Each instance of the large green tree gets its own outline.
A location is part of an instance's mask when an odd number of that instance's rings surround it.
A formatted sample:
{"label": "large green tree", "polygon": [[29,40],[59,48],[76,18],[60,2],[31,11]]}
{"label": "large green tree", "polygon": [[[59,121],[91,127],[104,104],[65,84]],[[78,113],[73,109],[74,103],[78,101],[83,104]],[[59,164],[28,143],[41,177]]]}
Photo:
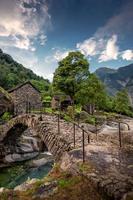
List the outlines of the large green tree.
{"label": "large green tree", "polygon": [[57,91],[61,92],[67,95],[71,95],[70,96],[74,102],[76,94],[79,90],[80,90],[82,82],[86,80],[88,78],[89,72],[89,65],[88,61],[84,56],[84,55],[79,52],[70,52],[68,56],[61,61],[60,60],[59,65],[54,74],[53,83],[53,87],[54,93],[57,93]]}
{"label": "large green tree", "polygon": [[130,105],[127,91],[125,89],[120,91],[116,94],[116,95],[114,99],[114,110],[119,113],[122,114],[127,114],[131,111],[129,111],[129,107]]}
{"label": "large green tree", "polygon": [[106,95],[105,88],[101,81],[99,80],[95,74],[90,74],[87,80],[82,83],[82,85],[81,90],[77,93],[77,97],[81,104],[84,105],[88,105],[88,103],[91,107],[92,112],[94,111],[92,110],[96,107],[100,109],[104,109],[104,108],[106,104]]}

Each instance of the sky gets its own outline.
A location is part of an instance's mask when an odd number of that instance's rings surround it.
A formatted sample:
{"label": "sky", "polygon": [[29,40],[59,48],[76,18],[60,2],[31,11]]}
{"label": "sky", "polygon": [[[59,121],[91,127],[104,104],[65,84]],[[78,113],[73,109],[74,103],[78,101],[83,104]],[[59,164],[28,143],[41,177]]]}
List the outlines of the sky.
{"label": "sky", "polygon": [[58,66],[58,62],[68,55],[69,51],[80,51],[88,60],[90,64],[90,71],[92,72],[101,67],[108,67],[116,69],[116,68],[133,63],[133,0],[0,0],[0,48],[5,52],[11,55],[14,59],[22,64],[26,67],[32,69],[35,73],[48,79],[51,81],[55,70]]}

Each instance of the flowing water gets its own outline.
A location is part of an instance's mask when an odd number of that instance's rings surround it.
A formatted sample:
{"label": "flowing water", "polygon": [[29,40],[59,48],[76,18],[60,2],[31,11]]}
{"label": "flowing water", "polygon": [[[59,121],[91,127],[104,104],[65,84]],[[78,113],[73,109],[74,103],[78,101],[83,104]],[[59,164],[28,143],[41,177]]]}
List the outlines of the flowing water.
{"label": "flowing water", "polygon": [[50,171],[52,169],[53,163],[50,154],[48,159],[48,154],[44,154],[46,153],[39,155],[36,159],[44,158],[44,159],[46,158],[48,162],[46,162],[46,164],[40,166],[36,166],[36,167],[31,166],[31,162],[35,159],[33,159],[29,161],[21,162],[12,164],[12,166],[5,168],[0,169],[0,187],[13,188],[25,182],[26,180],[34,178],[41,179],[47,175]]}

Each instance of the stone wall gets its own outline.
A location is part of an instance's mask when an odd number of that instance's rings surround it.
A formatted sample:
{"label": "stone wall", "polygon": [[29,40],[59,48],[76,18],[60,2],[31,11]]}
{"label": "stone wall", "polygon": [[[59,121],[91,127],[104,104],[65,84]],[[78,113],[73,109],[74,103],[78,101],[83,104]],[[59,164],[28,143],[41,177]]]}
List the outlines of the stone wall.
{"label": "stone wall", "polygon": [[27,113],[26,112],[27,110],[34,109],[40,109],[41,106],[42,108],[41,97],[41,96],[39,92],[29,83],[26,84],[16,89],[11,92],[10,93],[10,94],[12,97],[14,104],[14,110],[15,114]]}

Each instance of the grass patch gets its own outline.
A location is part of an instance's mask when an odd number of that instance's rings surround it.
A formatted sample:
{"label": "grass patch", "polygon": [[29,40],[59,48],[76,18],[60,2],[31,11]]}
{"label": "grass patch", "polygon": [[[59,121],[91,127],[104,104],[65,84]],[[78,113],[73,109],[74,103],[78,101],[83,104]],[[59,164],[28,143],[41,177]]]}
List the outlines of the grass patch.
{"label": "grass patch", "polygon": [[93,172],[94,168],[95,167],[91,164],[93,163],[89,163],[85,162],[87,163],[79,163],[78,166],[79,170],[81,173],[86,172]]}
{"label": "grass patch", "polygon": [[60,179],[58,182],[58,186],[61,188],[68,188],[74,186],[76,184],[80,181],[80,177],[76,176],[69,178],[68,177],[63,179]]}

